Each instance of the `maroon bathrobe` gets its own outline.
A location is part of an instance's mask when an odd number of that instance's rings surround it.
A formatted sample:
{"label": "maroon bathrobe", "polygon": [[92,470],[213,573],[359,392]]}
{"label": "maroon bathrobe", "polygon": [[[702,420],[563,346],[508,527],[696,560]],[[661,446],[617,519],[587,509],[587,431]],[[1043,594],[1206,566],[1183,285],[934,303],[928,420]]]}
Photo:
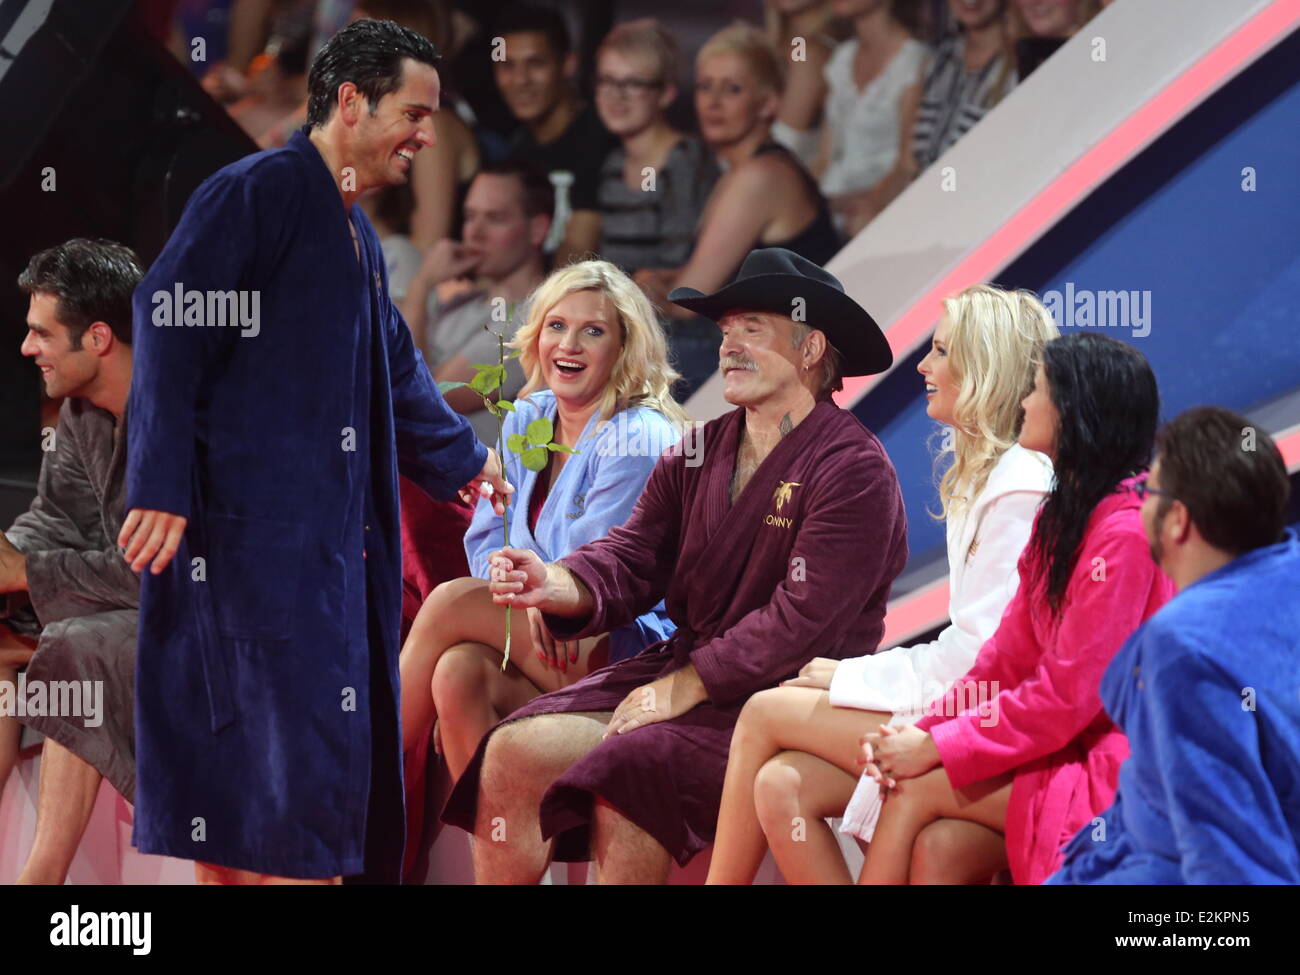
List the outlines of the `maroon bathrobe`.
{"label": "maroon bathrobe", "polygon": [[[594,797],[598,795],[656,838],[680,865],[713,841],[733,726],[747,697],[793,675],[814,656],[841,658],[872,652],[879,644],[890,586],[906,562],[906,521],[896,472],[881,443],[851,414],[822,401],[765,459],[733,506],[728,498],[745,411],[735,410],[704,426],[692,467],[681,444],[662,457],[627,523],[559,560],[593,593],[595,608],[587,619],[546,618],[553,635],[563,640],[601,633],[631,620],[663,598],[677,630],[672,639],[561,690],[539,696],[500,724],[547,712],[611,712],[632,690],[694,662],[710,699],[673,720],[652,724],[606,740],[557,779],[541,800],[540,819],[543,837],[559,836],[554,857],[560,860],[587,860]],[[444,822],[473,830],[481,764],[489,734],[453,791],[443,815]]]}

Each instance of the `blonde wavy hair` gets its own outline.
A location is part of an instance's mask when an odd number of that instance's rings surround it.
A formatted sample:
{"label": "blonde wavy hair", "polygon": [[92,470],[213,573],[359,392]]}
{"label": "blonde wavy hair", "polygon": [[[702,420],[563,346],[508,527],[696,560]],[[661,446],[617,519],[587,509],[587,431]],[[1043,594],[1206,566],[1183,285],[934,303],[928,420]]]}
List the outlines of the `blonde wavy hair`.
{"label": "blonde wavy hair", "polygon": [[519,395],[520,399],[545,386],[537,342],[545,317],[558,302],[574,292],[593,291],[606,296],[617,312],[621,338],[621,349],[597,409],[601,421],[609,420],[619,411],[641,405],[655,410],[677,425],[688,423],[687,415],[671,394],[671,386],[680,376],[669,364],[667,341],[648,297],[627,275],[606,260],[585,260],[553,271],[529,296],[526,317],[508,345],[521,350],[520,363],[527,380]]}
{"label": "blonde wavy hair", "polygon": [[1060,334],[1050,313],[1033,293],[1023,290],[1009,291],[986,285],[974,285],[944,300],[943,305],[949,324],[947,347],[950,374],[958,389],[953,411],[953,435],[935,457],[936,471],[950,454],[953,461],[938,483],[941,513],[931,516],[940,520],[964,509],[980,492],[1001,455],[1016,442],[1024,416],[1020,404],[1032,389],[1045,344]]}
{"label": "blonde wavy hair", "polygon": [[697,67],[710,57],[719,54],[735,54],[746,64],[763,92],[779,95],[784,91],[785,73],[781,59],[772,48],[762,30],[744,21],[736,21],[709,37],[696,54]]}

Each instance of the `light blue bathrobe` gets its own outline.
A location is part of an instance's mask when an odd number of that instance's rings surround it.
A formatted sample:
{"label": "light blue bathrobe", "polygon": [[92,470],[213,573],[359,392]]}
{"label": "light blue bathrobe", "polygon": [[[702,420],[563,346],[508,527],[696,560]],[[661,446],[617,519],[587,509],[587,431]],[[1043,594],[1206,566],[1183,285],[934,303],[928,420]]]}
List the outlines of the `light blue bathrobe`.
{"label": "light blue bathrobe", "polygon": [[[679,432],[663,414],[643,406],[619,412],[597,432],[599,417],[594,413],[575,448],[579,454],[569,457],[546,498],[534,532],[529,529],[527,514],[538,473],[525,468],[519,456],[508,449],[504,452],[508,479],[516,488],[510,515],[511,547],[530,549],[547,561],[555,561],[585,543],[605,536],[611,527],[625,523],[662,451],[679,440]],[[610,664],[634,656],[653,643],[668,639],[675,629],[660,601],[654,609],[610,633]],[[486,499],[480,499],[464,541],[471,572],[477,578],[487,578],[487,557],[504,545],[503,524]],[[544,415],[557,422],[557,406],[554,394],[543,388],[516,402],[517,411],[506,416],[505,436],[523,432],[530,421]]]}

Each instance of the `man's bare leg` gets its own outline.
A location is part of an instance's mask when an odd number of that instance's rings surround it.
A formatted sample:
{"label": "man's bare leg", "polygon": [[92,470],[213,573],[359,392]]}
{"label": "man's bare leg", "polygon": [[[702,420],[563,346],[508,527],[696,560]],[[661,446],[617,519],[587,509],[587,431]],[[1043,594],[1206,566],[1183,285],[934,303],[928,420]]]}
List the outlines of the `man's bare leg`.
{"label": "man's bare leg", "polygon": [[[0,683],[10,684],[7,692],[15,703],[17,699],[17,674],[19,668],[26,665],[34,654],[37,643],[33,638],[18,635],[0,620]],[[10,774],[17,763],[21,736],[21,725],[13,715],[0,715],[0,794],[2,794]]]}
{"label": "man's bare leg", "polygon": [[203,885],[341,885],[342,877],[303,879],[282,877],[222,866],[195,860],[196,884]]}
{"label": "man's bare leg", "polygon": [[[0,793],[2,795],[9,776],[17,763],[21,736],[21,726],[15,717],[9,714],[0,715]],[[11,695],[10,699],[16,701],[17,679],[17,667],[0,664],[0,685],[7,684],[11,686],[4,692]]]}
{"label": "man's bare leg", "polygon": [[826,818],[842,815],[857,785],[857,778],[830,762],[803,751],[784,751],[764,764],[754,782],[754,804],[768,844],[784,878],[791,884],[851,885],[852,878],[839,844]]}
{"label": "man's bare leg", "polygon": [[102,777],[98,770],[55,740],[47,738],[43,746],[39,780],[37,824],[33,846],[16,883],[60,885],[64,882],[91,815]]}
{"label": "man's bare leg", "polygon": [[579,712],[564,714],[542,714],[515,721],[497,730],[489,739],[480,772],[479,793],[475,828],[474,857],[476,883],[486,884],[537,884],[550,861],[553,843],[542,839],[539,820],[539,809],[542,796],[556,778],[597,746],[613,712]]}
{"label": "man's bare leg", "polygon": [[973,822],[951,819],[941,819],[923,829],[914,844],[910,880],[911,884],[950,885],[966,885],[986,883],[999,871],[1007,866],[1005,839],[1002,833]]}
{"label": "man's bare leg", "polygon": [[596,799],[593,824],[593,855],[598,883],[604,885],[629,884],[661,885],[667,882],[672,863],[671,855],[649,833],[628,819],[617,809],[603,800]]}

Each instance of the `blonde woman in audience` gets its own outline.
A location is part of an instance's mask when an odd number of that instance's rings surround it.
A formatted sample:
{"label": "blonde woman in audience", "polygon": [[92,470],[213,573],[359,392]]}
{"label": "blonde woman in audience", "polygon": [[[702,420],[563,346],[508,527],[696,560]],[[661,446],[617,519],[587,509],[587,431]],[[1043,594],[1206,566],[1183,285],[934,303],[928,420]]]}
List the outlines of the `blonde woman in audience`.
{"label": "blonde woman in audience", "polygon": [[780,63],[759,29],[739,22],[715,34],[697,53],[695,102],[702,134],[724,170],[707,202],[690,260],[681,268],[641,270],[635,280],[670,318],[684,319],[668,326],[674,357],[690,389],[716,371],[720,337],[715,324],[669,302],[666,296],[676,287],[688,287],[711,294],[732,278],[746,255],[755,248],[782,247],[822,266],[839,250],[840,238],[816,182],[791,152],[771,139],[771,127],[781,102],[782,72]]}
{"label": "blonde woman in audience", "polygon": [[[839,817],[854,798],[845,827],[867,836],[881,805],[878,797],[859,785],[860,736],[886,723],[902,727],[923,717],[923,706],[968,671],[984,642],[992,635],[1017,586],[1016,563],[1029,537],[1037,508],[1051,486],[1052,470],[1047,458],[1016,443],[1023,417],[1020,402],[1032,387],[1044,345],[1058,334],[1050,314],[1032,294],[975,285],[947,299],[928,354],[917,367],[926,384],[927,415],[950,428],[938,460],[952,459],[939,484],[940,511],[947,528],[951,622],[934,641],[839,661],[817,657],[783,686],[756,694],[746,705],[732,740],[709,883],[750,883],[769,847],[788,882],[851,882],[849,871],[825,817]],[[804,817],[799,835],[792,832],[792,820]]]}
{"label": "blonde woman in audience", "polygon": [[[506,436],[524,432],[530,422],[546,417],[553,425],[555,442],[572,447],[576,454],[548,450],[542,471],[529,470],[512,450],[503,455],[508,477],[516,487],[510,518],[511,547],[535,550],[546,562],[557,559],[627,520],[661,451],[675,443],[685,415],[668,391],[676,375],[669,364],[664,336],[645,297],[626,275],[606,261],[585,261],[552,273],[530,298],[527,318],[509,345],[523,351],[520,360],[528,381],[505,425]],[[499,720],[541,693],[567,686],[600,667],[632,656],[675,631],[661,605],[610,633],[569,643],[552,640],[537,610],[514,613],[509,667],[502,672],[506,608],[494,603],[488,588],[488,556],[503,547],[503,521],[482,498],[464,542],[472,576],[440,585],[423,604],[400,655],[404,747],[409,753],[437,720],[442,752],[454,778],[461,774],[485,733]]]}

